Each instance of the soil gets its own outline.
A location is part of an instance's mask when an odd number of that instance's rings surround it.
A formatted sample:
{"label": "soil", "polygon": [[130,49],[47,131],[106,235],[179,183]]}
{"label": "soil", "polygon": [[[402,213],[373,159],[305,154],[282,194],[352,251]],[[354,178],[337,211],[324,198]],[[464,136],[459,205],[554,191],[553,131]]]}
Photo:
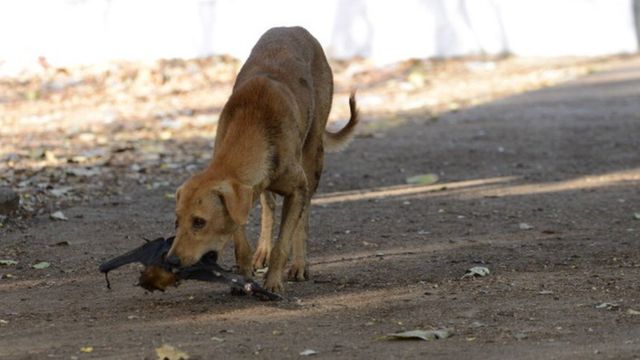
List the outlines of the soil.
{"label": "soil", "polygon": [[[167,183],[152,187],[138,179],[104,181],[103,187],[116,183],[122,191],[71,201],[63,209],[68,221],[54,221],[45,213],[6,221],[0,235],[0,259],[15,259],[19,264],[0,267],[0,359],[79,358],[156,358],[154,350],[167,343],[189,354],[192,359],[299,358],[304,350],[315,350],[315,358],[374,359],[436,358],[457,359],[640,359],[640,246],[640,124],[640,58],[623,59],[613,68],[545,89],[527,92],[434,116],[426,111],[403,112],[402,119],[358,137],[344,152],[327,156],[323,179],[312,210],[309,249],[311,281],[286,283],[286,301],[261,302],[250,296],[232,296],[224,285],[190,282],[164,292],[147,293],[134,285],[139,271],[133,265],[111,273],[112,290],[108,290],[97,268],[100,262],[142,244],[143,239],[171,235],[174,201],[169,194],[188,174],[179,168],[145,173]],[[413,329],[451,329],[453,337],[430,341],[385,339],[386,334]],[[440,176],[436,184],[407,185],[406,178],[431,172]],[[210,144],[200,138],[191,149],[189,139],[175,140],[190,151],[210,152]],[[463,277],[467,269],[479,265],[491,270],[487,277]],[[253,240],[258,236],[258,208],[249,227]],[[45,260],[51,264],[47,269],[34,269],[31,265]],[[205,163],[206,155],[194,160],[199,167]]]}

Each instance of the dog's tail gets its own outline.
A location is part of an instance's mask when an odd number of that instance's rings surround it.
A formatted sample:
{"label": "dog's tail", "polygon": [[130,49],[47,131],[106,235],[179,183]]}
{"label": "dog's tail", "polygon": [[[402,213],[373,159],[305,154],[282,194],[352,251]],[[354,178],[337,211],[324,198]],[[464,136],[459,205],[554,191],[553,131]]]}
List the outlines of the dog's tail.
{"label": "dog's tail", "polygon": [[323,137],[324,147],[327,152],[338,152],[345,149],[353,138],[355,134],[356,126],[359,120],[357,105],[356,107],[355,91],[351,93],[349,100],[350,112],[350,120],[342,129],[335,133],[325,131]]}

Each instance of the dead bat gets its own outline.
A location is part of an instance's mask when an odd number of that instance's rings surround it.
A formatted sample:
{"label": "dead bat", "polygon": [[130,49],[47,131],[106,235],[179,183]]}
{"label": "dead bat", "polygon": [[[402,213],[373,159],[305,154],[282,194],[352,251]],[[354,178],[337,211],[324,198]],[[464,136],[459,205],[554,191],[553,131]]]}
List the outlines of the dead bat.
{"label": "dead bat", "polygon": [[190,279],[209,282],[222,282],[231,285],[232,289],[240,290],[244,293],[253,295],[262,300],[280,300],[281,296],[267,291],[255,282],[247,279],[240,275],[234,274],[218,265],[216,253],[208,253],[197,263],[188,267],[176,267],[166,262],[165,257],[171,246],[174,237],[160,238],[147,242],[141,246],[100,265],[99,270],[104,273],[108,288],[111,289],[108,273],[112,270],[131,263],[140,263],[146,267],[141,273],[138,285],[150,291],[158,290],[163,291],[171,285],[177,286],[180,280],[186,280]]}
{"label": "dead bat", "polygon": [[151,292],[155,290],[165,291],[167,287],[172,285],[177,286],[179,280],[177,276],[172,272],[163,268],[163,267],[155,265],[150,265],[145,268],[141,273],[139,278],[138,285]]}
{"label": "dead bat", "polygon": [[152,241],[148,241],[143,245],[124,254],[101,264],[99,268],[100,272],[104,273],[107,284],[107,288],[111,288],[108,276],[109,271],[131,263],[140,263],[150,269],[148,275],[149,279],[153,278],[155,273],[159,270],[158,267],[171,273],[171,266],[165,265],[164,256],[169,250],[174,237],[166,238],[158,238]]}

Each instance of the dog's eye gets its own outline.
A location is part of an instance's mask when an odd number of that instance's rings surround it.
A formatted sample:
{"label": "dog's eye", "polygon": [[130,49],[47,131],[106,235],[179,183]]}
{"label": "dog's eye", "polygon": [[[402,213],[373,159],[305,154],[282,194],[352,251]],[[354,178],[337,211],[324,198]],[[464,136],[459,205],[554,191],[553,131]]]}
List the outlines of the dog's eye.
{"label": "dog's eye", "polygon": [[202,229],[206,224],[206,220],[202,218],[198,217],[194,217],[192,221],[192,227],[196,229]]}

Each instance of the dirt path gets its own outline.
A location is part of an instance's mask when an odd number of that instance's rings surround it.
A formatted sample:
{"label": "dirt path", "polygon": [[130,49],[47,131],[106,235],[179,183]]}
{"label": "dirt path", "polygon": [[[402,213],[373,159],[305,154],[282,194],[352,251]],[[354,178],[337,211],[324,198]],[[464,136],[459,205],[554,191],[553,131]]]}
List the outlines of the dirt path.
{"label": "dirt path", "polygon": [[[0,358],[32,358],[155,358],[154,349],[167,342],[200,359],[263,358],[268,359],[297,358],[305,348],[317,351],[316,358],[372,359],[429,358],[468,359],[516,358],[521,359],[640,359],[640,234],[640,219],[633,219],[640,208],[640,62],[636,58],[609,72],[592,74],[576,82],[524,94],[428,120],[419,115],[376,136],[358,138],[344,153],[329,156],[321,188],[313,209],[310,247],[313,281],[287,284],[287,301],[273,304],[229,295],[227,287],[188,283],[164,293],[147,294],[132,285],[137,271],[132,267],[112,275],[113,291],[106,290],[97,263],[141,243],[140,237],[162,236],[171,233],[173,199],[165,198],[166,189],[148,190],[132,185],[124,194],[65,210],[68,222],[53,222],[44,215],[31,220],[25,229],[6,232],[0,242],[1,257],[20,259],[18,266],[0,267]],[[455,337],[430,342],[381,340],[382,335],[402,330],[453,328]],[[440,180],[436,185],[404,186],[407,176],[438,172]],[[485,265],[492,273],[484,278],[460,279],[467,268]],[[52,267],[39,271],[28,266],[39,261],[50,261]],[[251,229],[254,239],[258,227],[254,219]]]}

